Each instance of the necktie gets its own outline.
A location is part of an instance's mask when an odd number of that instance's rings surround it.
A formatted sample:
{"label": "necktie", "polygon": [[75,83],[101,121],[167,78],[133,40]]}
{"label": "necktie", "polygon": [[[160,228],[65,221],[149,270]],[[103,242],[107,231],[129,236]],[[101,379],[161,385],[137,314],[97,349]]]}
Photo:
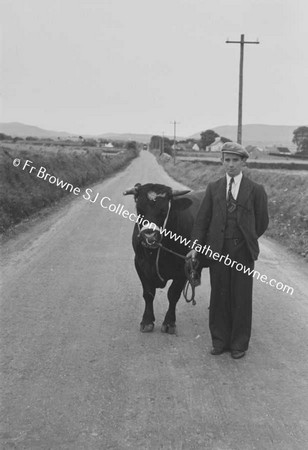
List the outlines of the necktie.
{"label": "necktie", "polygon": [[236,208],[236,202],[233,196],[232,195],[232,186],[234,182],[234,178],[232,176],[230,179],[228,191],[227,202],[227,207],[229,212],[233,212]]}

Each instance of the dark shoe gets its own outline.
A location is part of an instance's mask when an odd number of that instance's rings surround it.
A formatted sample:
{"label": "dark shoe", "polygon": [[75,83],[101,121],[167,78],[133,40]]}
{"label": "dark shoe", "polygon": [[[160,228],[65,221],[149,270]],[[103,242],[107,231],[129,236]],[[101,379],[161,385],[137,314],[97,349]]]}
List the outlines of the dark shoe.
{"label": "dark shoe", "polygon": [[214,348],[212,348],[210,353],[213,355],[221,355],[224,351],[223,349],[212,347]]}
{"label": "dark shoe", "polygon": [[233,350],[231,352],[231,357],[235,359],[239,359],[245,356],[245,351]]}

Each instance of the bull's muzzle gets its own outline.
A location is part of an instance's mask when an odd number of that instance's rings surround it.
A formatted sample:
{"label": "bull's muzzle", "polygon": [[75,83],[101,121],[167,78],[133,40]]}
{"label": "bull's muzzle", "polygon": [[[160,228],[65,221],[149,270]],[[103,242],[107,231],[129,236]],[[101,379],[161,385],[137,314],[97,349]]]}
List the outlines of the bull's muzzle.
{"label": "bull's muzzle", "polygon": [[140,240],[142,245],[150,249],[154,249],[158,248],[160,243],[161,243],[162,237],[162,236],[158,227],[155,227],[155,229],[146,227],[143,227],[140,231],[138,236]]}

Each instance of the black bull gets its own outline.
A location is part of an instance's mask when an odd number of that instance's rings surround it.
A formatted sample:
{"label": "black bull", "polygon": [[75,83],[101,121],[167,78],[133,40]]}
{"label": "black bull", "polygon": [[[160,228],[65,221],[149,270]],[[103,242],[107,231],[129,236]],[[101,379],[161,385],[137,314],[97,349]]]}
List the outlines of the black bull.
{"label": "black bull", "polygon": [[[139,219],[134,228],[132,242],[135,254],[135,267],[142,284],[145,303],[145,308],[140,327],[141,332],[149,332],[153,330],[155,319],[153,305],[156,289],[165,287],[168,280],[173,280],[167,292],[169,306],[160,331],[171,334],[175,333],[176,321],[176,306],[186,282],[184,267],[185,260],[161,248],[158,244],[182,255],[186,255],[191,247],[180,242],[180,238],[189,240],[196,215],[201,201],[205,192],[175,191],[166,185],[148,183],[144,185],[136,184],[134,188],[125,191],[123,195],[134,195],[137,212]],[[162,228],[181,237],[177,240],[161,233]]]}

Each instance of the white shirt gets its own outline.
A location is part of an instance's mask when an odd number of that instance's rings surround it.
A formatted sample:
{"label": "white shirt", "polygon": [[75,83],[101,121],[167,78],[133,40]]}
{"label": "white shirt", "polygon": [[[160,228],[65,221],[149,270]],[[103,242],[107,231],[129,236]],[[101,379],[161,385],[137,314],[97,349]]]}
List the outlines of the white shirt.
{"label": "white shirt", "polygon": [[[239,189],[243,174],[240,172],[241,173],[234,177],[234,181],[232,184],[232,188],[231,190],[233,198],[236,200],[238,195]],[[228,194],[229,186],[231,178],[227,173],[226,176],[227,181],[226,194],[226,198],[228,198]]]}

